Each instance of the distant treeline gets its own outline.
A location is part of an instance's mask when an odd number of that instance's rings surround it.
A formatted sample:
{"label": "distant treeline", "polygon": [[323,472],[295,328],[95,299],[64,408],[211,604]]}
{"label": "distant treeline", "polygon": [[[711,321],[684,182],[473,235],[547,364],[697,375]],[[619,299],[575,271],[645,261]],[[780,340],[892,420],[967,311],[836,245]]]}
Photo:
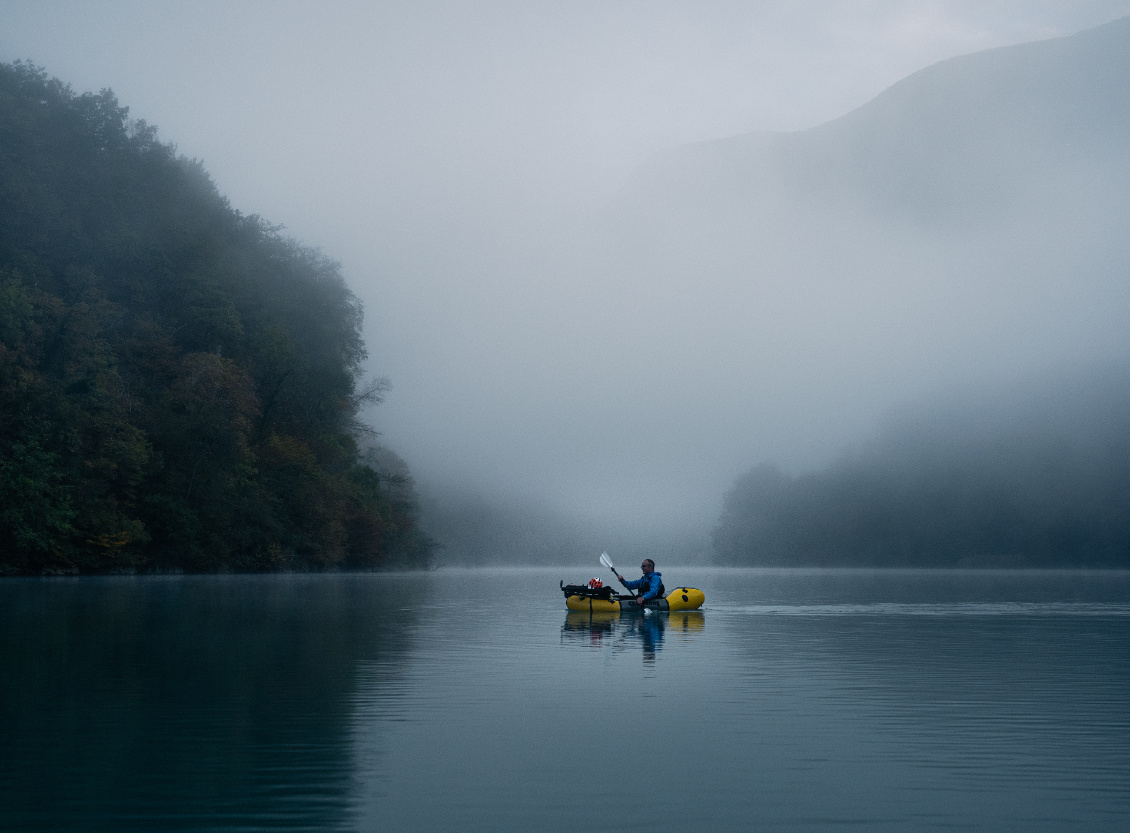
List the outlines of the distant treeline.
{"label": "distant treeline", "polygon": [[793,477],[770,465],[757,466],[739,479],[729,493],[713,537],[716,559],[724,564],[915,566],[1096,566],[1130,568],[1130,368],[1107,368],[1010,395],[943,405],[917,416],[904,416],[865,449],[845,457],[823,471]]}
{"label": "distant treeline", "polygon": [[432,545],[415,527],[412,485],[394,455],[362,452],[356,439],[372,435],[356,421],[360,409],[383,392],[381,383],[361,384],[362,311],[335,262],[280,235],[277,227],[232,209],[199,163],[183,159],[144,122],[131,120],[110,91],[79,95],[35,66],[19,62],[0,66],[0,574],[166,570],[190,571],[355,568],[423,565]]}

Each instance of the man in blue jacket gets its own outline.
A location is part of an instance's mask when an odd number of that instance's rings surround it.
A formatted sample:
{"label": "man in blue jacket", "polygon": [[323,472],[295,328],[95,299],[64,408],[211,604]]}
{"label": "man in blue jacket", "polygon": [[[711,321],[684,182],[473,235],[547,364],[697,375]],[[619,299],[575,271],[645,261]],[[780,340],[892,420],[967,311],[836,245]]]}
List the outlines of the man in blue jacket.
{"label": "man in blue jacket", "polygon": [[622,575],[617,574],[617,578],[630,590],[638,589],[641,591],[638,598],[641,605],[648,600],[659,598],[663,589],[660,573],[655,571],[655,565],[653,560],[649,558],[642,561],[641,568],[643,575],[639,580],[625,581]]}

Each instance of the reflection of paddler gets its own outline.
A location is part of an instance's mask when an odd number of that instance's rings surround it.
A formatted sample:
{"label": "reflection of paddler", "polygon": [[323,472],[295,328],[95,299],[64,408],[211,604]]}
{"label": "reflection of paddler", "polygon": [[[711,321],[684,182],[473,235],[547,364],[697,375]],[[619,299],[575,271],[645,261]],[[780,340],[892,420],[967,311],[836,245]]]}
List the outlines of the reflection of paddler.
{"label": "reflection of paddler", "polygon": [[661,649],[664,635],[664,617],[656,616],[634,618],[630,632],[638,631],[642,639],[645,661],[653,661],[657,651]]}
{"label": "reflection of paddler", "polygon": [[[594,612],[570,610],[566,612],[563,630],[571,632],[594,632],[611,633],[615,628],[615,624],[622,621],[628,623],[636,617],[626,617],[622,620],[619,612]],[[661,618],[666,620],[664,624],[675,632],[694,633],[704,630],[705,618],[701,611],[678,611]]]}
{"label": "reflection of paddler", "polygon": [[660,616],[629,616],[621,617],[619,612],[592,612],[571,610],[566,613],[565,622],[562,629],[563,636],[573,642],[586,641],[593,647],[600,647],[604,642],[604,638],[618,635],[631,641],[640,640],[645,663],[649,665],[655,661],[657,653],[662,647],[666,630],[670,627],[678,640],[680,634],[694,634],[703,630],[705,625],[705,618],[700,611],[682,611]]}

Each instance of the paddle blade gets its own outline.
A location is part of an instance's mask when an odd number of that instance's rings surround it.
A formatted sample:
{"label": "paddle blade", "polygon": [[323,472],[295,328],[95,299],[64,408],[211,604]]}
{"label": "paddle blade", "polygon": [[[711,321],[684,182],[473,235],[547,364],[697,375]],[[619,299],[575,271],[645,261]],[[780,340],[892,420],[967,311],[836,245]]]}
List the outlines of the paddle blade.
{"label": "paddle blade", "polygon": [[614,570],[613,564],[606,552],[600,556],[600,560],[601,564],[609,568]]}

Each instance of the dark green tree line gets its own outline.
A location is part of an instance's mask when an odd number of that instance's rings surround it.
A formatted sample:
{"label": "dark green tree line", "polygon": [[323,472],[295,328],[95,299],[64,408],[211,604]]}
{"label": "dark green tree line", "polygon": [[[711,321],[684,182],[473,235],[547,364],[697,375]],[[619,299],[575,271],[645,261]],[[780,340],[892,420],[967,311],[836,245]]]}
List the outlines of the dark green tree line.
{"label": "dark green tree line", "polygon": [[30,64],[0,65],[0,571],[14,573],[414,566],[425,563],[431,544],[415,526],[412,501],[390,498],[389,475],[365,462],[358,446],[358,412],[384,388],[359,385],[366,352],[361,335],[362,310],[334,261],[285,237],[263,219],[233,210],[199,163],[182,158],[145,123],[131,120],[110,91],[80,95]]}
{"label": "dark green tree line", "polygon": [[738,479],[727,496],[712,539],[717,560],[727,564],[912,567],[993,566],[1024,567],[1130,567],[1130,366],[1090,368],[1076,376],[1043,383],[1036,389],[987,401],[956,402],[925,415],[902,418],[866,447],[819,471],[792,476],[770,465],[757,466]]}

